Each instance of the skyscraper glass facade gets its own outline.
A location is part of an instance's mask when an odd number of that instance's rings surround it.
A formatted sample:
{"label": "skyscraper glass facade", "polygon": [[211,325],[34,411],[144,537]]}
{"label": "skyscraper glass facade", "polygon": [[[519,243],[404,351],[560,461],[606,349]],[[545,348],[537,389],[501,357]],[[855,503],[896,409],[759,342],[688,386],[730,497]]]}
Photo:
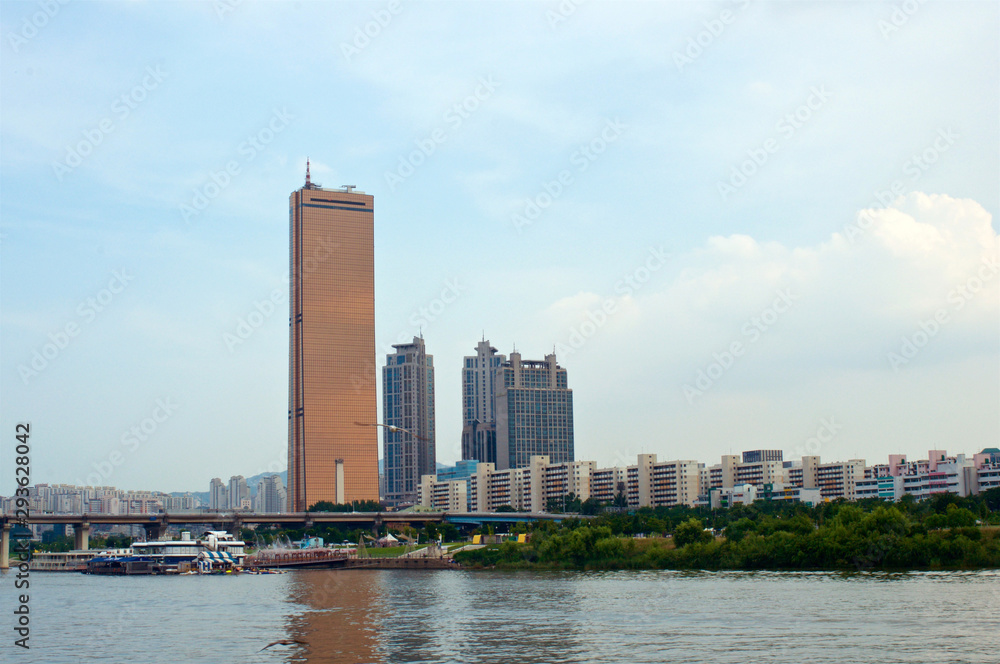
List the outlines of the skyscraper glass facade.
{"label": "skyscraper glass facade", "polygon": [[302,511],[318,501],[344,502],[379,499],[377,467],[378,445],[376,427],[366,426],[377,422],[374,322],[374,252],[373,197],[357,191],[322,189],[307,182],[305,187],[290,194],[290,311],[288,481],[289,510]]}

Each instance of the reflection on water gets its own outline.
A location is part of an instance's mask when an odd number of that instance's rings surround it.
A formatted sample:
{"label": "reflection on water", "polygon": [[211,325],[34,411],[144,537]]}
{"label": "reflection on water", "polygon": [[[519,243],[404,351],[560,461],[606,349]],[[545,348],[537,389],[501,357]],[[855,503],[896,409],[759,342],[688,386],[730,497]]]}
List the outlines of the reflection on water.
{"label": "reflection on water", "polygon": [[[948,662],[996,663],[997,636],[1000,632],[1000,576],[999,572],[894,574],[609,572],[599,573],[515,573],[448,570],[346,570],[338,571],[299,571],[283,575],[204,577],[106,577],[53,573],[31,574],[31,650],[10,656],[11,640],[0,642],[0,660],[52,664],[83,662],[161,664],[238,661],[245,664],[299,662],[339,664],[425,662],[685,662],[742,663],[746,662],[877,663],[903,661],[916,664]],[[8,574],[0,579],[2,606],[12,606],[13,582]],[[266,648],[267,644],[284,639],[303,642]]]}
{"label": "reflection on water", "polygon": [[378,646],[378,635],[385,619],[382,605],[385,597],[381,576],[368,570],[331,570],[294,573],[289,586],[289,596],[302,610],[290,616],[288,622],[289,636],[306,644],[295,653],[290,661],[315,662],[370,662],[383,661]]}
{"label": "reflection on water", "polygon": [[308,643],[289,657],[289,661],[317,663],[500,662],[682,661],[699,662],[884,662],[894,658],[930,664],[943,661],[996,662],[991,650],[981,646],[994,640],[1000,625],[1000,576],[993,572],[902,574],[608,572],[604,573],[502,573],[498,572],[358,570],[298,573],[288,587],[299,611],[289,618],[289,635]]}
{"label": "reflection on water", "polygon": [[515,653],[520,662],[561,662],[580,654],[576,636],[580,626],[578,586],[572,582],[535,584],[527,581],[526,575],[480,574],[453,571],[347,570],[297,573],[289,587],[290,597],[303,611],[289,617],[288,627],[289,637],[306,643],[288,660],[294,662],[399,662],[464,660],[474,651],[477,661],[493,661],[492,654]]}

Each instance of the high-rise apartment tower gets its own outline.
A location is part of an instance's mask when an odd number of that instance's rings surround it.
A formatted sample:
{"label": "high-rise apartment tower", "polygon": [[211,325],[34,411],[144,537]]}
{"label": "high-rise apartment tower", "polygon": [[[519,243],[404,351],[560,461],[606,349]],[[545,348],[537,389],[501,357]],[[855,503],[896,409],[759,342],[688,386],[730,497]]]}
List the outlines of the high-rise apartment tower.
{"label": "high-rise apartment tower", "polygon": [[477,355],[464,357],[462,379],[463,409],[462,460],[474,459],[486,463],[497,463],[496,443],[496,408],[494,392],[495,376],[501,364],[506,360],[505,356],[497,354],[497,349],[491,346],[488,340],[483,339],[476,347]]}
{"label": "high-rise apartment tower", "polygon": [[427,355],[423,337],[414,337],[412,343],[392,345],[396,352],[386,356],[386,363],[383,369],[383,422],[386,426],[383,431],[384,474],[385,478],[384,495],[386,502],[398,506],[416,504],[420,478],[424,475],[433,475],[436,471],[434,386],[433,355]]}
{"label": "high-rise apartment tower", "polygon": [[558,365],[555,354],[546,355],[544,361],[522,360],[520,353],[512,352],[508,362],[502,363],[496,372],[494,389],[496,405],[497,457],[496,468],[501,469],[526,467],[533,456],[548,456],[551,463],[558,464],[574,461],[574,438],[572,390],[567,387],[567,371]]}

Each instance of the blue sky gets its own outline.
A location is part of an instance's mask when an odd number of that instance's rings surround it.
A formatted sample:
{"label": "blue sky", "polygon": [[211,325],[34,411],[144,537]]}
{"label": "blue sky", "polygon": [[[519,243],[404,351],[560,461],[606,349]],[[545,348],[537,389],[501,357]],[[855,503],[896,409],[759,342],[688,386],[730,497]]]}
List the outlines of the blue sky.
{"label": "blue sky", "polygon": [[[453,463],[460,451],[460,363],[484,333],[500,350],[539,359],[555,346],[574,390],[577,457],[608,465],[632,462],[637,452],[716,463],[720,454],[761,447],[876,463],[892,451],[923,458],[929,448],[971,453],[996,444],[1000,433],[1000,275],[996,274],[999,149],[998,7],[992,2],[566,2],[561,3],[5,2],[0,6],[0,345],[3,432],[26,420],[33,425],[32,481],[103,484],[159,490],[205,490],[210,477],[284,469],[287,401],[287,200],[311,157],[314,179],[329,187],[352,184],[375,197],[377,357],[421,330],[437,365],[437,460]],[[0,492],[13,488],[11,453],[4,453]],[[226,343],[243,322],[256,324],[241,344]]]}

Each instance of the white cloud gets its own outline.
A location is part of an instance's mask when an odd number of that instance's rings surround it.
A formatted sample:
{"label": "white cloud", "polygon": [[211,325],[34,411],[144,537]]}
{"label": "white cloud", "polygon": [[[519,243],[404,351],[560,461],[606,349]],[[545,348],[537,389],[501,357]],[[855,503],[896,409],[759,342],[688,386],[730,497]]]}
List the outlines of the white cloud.
{"label": "white cloud", "polygon": [[[741,235],[709,238],[703,247],[674,259],[673,275],[652,276],[647,287],[629,296],[584,291],[550,304],[542,317],[548,332],[563,342],[560,362],[569,368],[583,422],[594,431],[581,427],[580,458],[592,458],[598,441],[613,435],[645,440],[653,448],[665,452],[670,436],[640,420],[623,425],[604,407],[612,403],[634,400],[683,429],[696,420],[733,418],[737,412],[757,414],[744,424],[744,440],[728,441],[737,447],[780,434],[790,413],[779,405],[793,396],[812,405],[835,400],[817,376],[846,372],[872,388],[851,397],[868,408],[887,391],[896,391],[929,371],[949,378],[922,380],[924,404],[935,403],[934,385],[952,384],[970,360],[980,358],[997,366],[997,325],[1000,320],[1000,276],[997,272],[998,238],[989,214],[975,201],[913,192],[884,210],[870,211],[875,222],[853,244],[840,232],[816,246],[790,247]],[[901,365],[894,366],[889,353],[899,353],[903,338],[911,338],[941,310],[948,315],[931,339]],[[741,344],[742,354],[694,399],[683,391],[735,344]],[[608,300],[617,308],[604,324],[587,325]],[[977,403],[990,395],[981,384],[969,384],[968,401]],[[900,414],[886,413],[880,428],[900,417],[927,417],[928,411]],[[705,443],[712,450],[723,444],[707,432]],[[965,430],[967,422],[954,422],[956,433]],[[924,446],[944,443],[927,440]]]}

